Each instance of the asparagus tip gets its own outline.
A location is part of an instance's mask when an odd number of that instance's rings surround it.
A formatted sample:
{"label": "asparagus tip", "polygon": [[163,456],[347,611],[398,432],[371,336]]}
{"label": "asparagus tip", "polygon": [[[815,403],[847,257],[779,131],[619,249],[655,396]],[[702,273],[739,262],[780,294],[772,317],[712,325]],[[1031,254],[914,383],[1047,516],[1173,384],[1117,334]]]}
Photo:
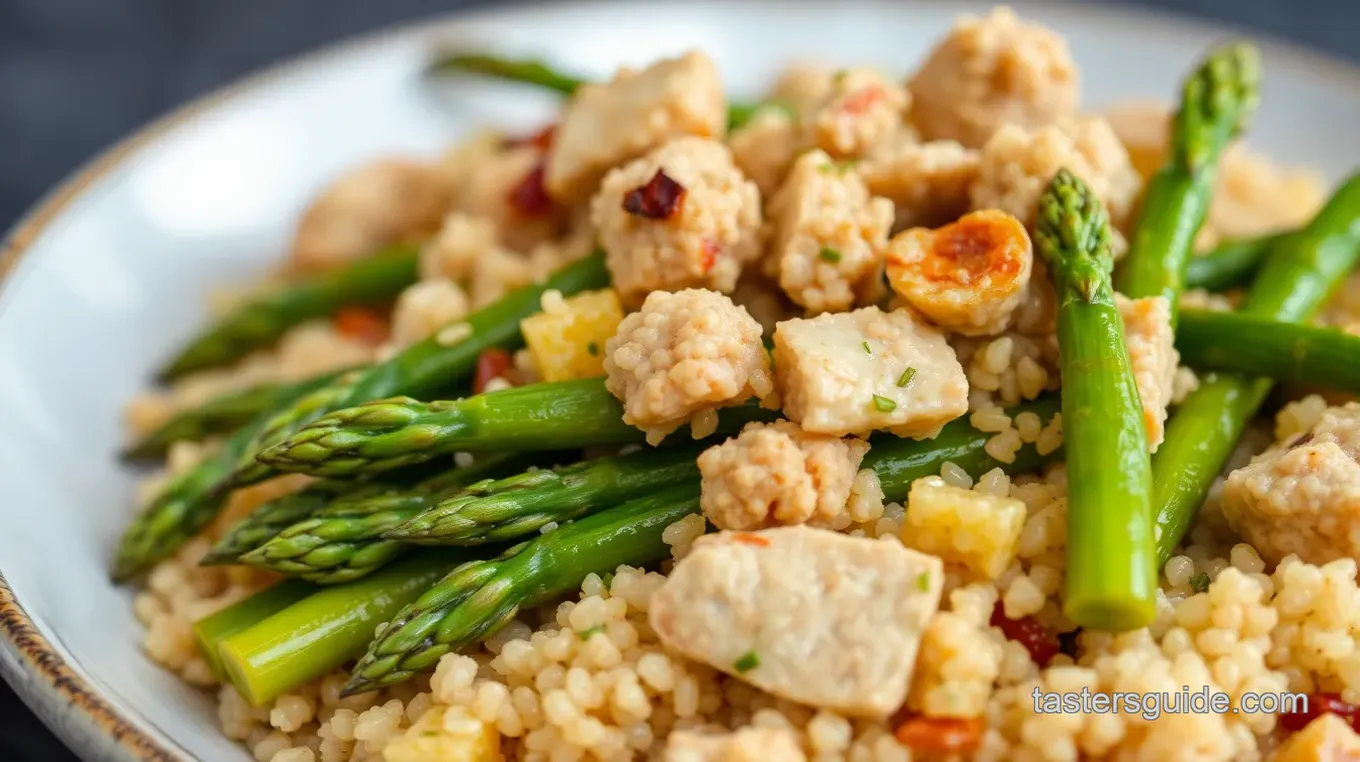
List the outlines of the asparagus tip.
{"label": "asparagus tip", "polygon": [[1065,168],[1060,169],[1048,186],[1039,202],[1039,216],[1035,236],[1040,253],[1055,271],[1056,282],[1068,284],[1083,301],[1091,301],[1102,284],[1108,284],[1113,266],[1110,230],[1105,210],[1088,185]]}
{"label": "asparagus tip", "polygon": [[1176,117],[1176,140],[1186,166],[1194,173],[1212,164],[1229,142],[1242,134],[1249,126],[1259,101],[1262,75],[1262,65],[1259,47],[1250,40],[1236,40],[1219,46],[1210,51],[1184,83],[1181,107]]}

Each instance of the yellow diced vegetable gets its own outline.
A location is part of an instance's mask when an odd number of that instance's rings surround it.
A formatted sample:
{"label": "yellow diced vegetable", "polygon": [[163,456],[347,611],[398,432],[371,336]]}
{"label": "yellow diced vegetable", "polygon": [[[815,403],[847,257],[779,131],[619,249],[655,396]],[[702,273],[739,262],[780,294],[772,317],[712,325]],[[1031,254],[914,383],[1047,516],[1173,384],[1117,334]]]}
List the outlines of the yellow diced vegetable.
{"label": "yellow diced vegetable", "polygon": [[545,303],[546,309],[522,320],[521,329],[527,345],[542,380],[551,382],[604,376],[603,358],[606,341],[614,336],[624,315],[618,296],[611,288],[582,293],[554,304]]}
{"label": "yellow diced vegetable", "polygon": [[483,722],[469,715],[460,707],[447,708],[437,707],[428,711],[406,732],[383,747],[383,759],[387,762],[501,762],[500,736],[494,725]]}
{"label": "yellow diced vegetable", "polygon": [[1025,505],[1020,500],[986,494],[948,485],[939,477],[931,476],[916,480],[910,490],[906,515],[902,528],[902,539],[906,546],[964,566],[979,578],[994,579],[1004,572],[1014,558],[1026,515]]}

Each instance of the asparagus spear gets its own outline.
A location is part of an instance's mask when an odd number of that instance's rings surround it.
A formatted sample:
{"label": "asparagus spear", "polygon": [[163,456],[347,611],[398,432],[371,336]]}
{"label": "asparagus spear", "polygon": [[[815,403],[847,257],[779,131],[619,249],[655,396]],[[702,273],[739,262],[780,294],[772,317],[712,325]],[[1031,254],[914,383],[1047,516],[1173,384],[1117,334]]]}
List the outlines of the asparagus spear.
{"label": "asparagus spear", "polygon": [[[550,441],[558,447],[644,442],[643,432],[622,422],[623,407],[606,388],[602,378],[529,385],[457,400],[426,403],[407,398],[381,400],[332,413],[278,444],[261,451],[258,459],[279,470],[331,476],[344,476],[380,472],[458,450],[532,449]],[[753,402],[721,410],[718,432],[733,432],[751,420],[769,420],[777,415]]]}
{"label": "asparagus spear", "polygon": [[[471,73],[531,85],[567,96],[572,95],[578,88],[587,83],[587,80],[558,71],[543,61],[532,59],[518,59],[481,53],[464,53],[456,51],[438,55],[427,67],[426,74]],[[728,109],[728,128],[734,129],[744,125],[763,104],[747,104],[731,103]]]}
{"label": "asparagus spear", "polygon": [[507,558],[459,567],[391,619],[356,667],[344,693],[359,693],[402,681],[433,666],[444,654],[482,640],[513,619],[521,608],[533,606],[578,587],[588,574],[609,572],[621,565],[641,565],[660,560],[668,552],[661,533],[669,525],[698,509],[698,485],[685,485],[637,499],[576,521],[529,542],[522,550]]}
{"label": "asparagus spear", "polygon": [[460,493],[466,485],[488,481],[491,477],[519,470],[542,456],[527,454],[488,455],[468,467],[436,475],[412,487],[389,487],[357,500],[342,500],[282,529],[258,547],[240,556],[242,563],[323,584],[346,582],[368,575],[402,553],[407,548],[403,543],[382,538],[385,531],[401,524],[439,502]]}
{"label": "asparagus spear", "polygon": [[1214,49],[1184,83],[1180,107],[1172,122],[1169,161],[1150,181],[1144,195],[1140,219],[1131,241],[1129,254],[1120,275],[1120,291],[1133,298],[1162,295],[1168,299],[1174,316],[1180,292],[1184,289],[1186,265],[1192,253],[1194,239],[1206,215],[1219,160],[1226,146],[1245,129],[1258,104],[1261,69],[1259,50],[1250,42],[1238,41]]}
{"label": "asparagus spear", "polygon": [[[171,444],[178,441],[200,441],[214,435],[231,433],[266,411],[276,407],[295,393],[296,383],[259,384],[242,390],[228,392],[215,397],[198,406],[180,411],[164,424],[127,448],[121,456],[126,461],[147,460],[163,456]],[[332,372],[321,377],[300,382],[318,387],[333,380],[337,374]]]}
{"label": "asparagus spear", "polygon": [[1360,393],[1360,337],[1340,330],[1290,323],[1239,313],[1185,310],[1177,329],[1176,342],[1184,363],[1197,369],[1254,375],[1278,381],[1305,383],[1345,392]]}
{"label": "asparagus spear", "polygon": [[296,580],[287,580],[270,587],[196,622],[193,627],[194,637],[200,653],[215,677],[222,682],[227,679],[218,649],[220,642],[287,608],[317,591],[317,586]]}
{"label": "asparagus spear", "polygon": [[275,341],[291,328],[308,320],[325,317],[346,306],[384,303],[393,300],[404,288],[417,280],[419,246],[401,244],[308,279],[296,281],[258,295],[223,317],[194,339],[158,374],[160,379],[169,380],[192,372],[225,365]]}
{"label": "asparagus spear", "polygon": [[1062,408],[1068,479],[1067,573],[1063,613],[1078,625],[1105,630],[1126,630],[1145,626],[1153,619],[1157,586],[1151,504],[1151,473],[1141,403],[1125,347],[1121,316],[1114,304],[1111,276],[1113,264],[1107,215],[1085,184],[1066,170],[1060,170],[1042,196],[1036,234],[1037,247],[1049,265],[1059,300],[1057,319],[1062,379]]}
{"label": "asparagus spear", "polygon": [[[510,540],[537,530],[551,522],[562,523],[596,509],[651,492],[698,481],[696,457],[701,447],[676,447],[595,460],[552,471],[541,471],[473,485],[463,494],[445,501],[383,535],[414,544],[467,545]],[[1002,464],[992,459],[983,449],[991,435],[975,430],[964,418],[951,423],[927,443],[885,435],[875,438],[862,467],[876,469],[887,500],[904,499],[913,479],[937,473],[947,460],[979,475],[999,465],[1012,473],[1033,472],[1058,453],[1038,454],[1033,445],[1024,445],[1010,464]],[[1057,397],[1048,396],[1008,411],[1013,416],[1027,411],[1037,413],[1046,424],[1058,409]]]}
{"label": "asparagus spear", "polygon": [[523,342],[519,327],[521,319],[539,311],[540,298],[544,291],[555,289],[566,295],[608,285],[602,252],[596,251],[580,261],[567,265],[543,283],[524,286],[472,315],[466,321],[471,333],[455,341],[441,339],[442,332],[409,347],[393,357],[352,378],[346,377],[314,393],[294,406],[275,415],[241,456],[234,472],[214,488],[220,491],[255,483],[276,473],[274,468],[256,459],[257,454],[330,412],[397,395],[424,397],[435,395],[471,375],[481,351],[493,347],[517,347]]}
{"label": "asparagus spear", "polygon": [[254,706],[261,706],[288,691],[324,675],[362,654],[378,625],[409,604],[456,565],[477,557],[468,551],[447,549],[416,554],[375,574],[355,582],[323,588],[304,599],[220,641],[218,647],[224,670],[237,690]]}
{"label": "asparagus spear", "polygon": [[[1225,374],[1204,381],[1180,406],[1168,424],[1163,441],[1152,461],[1159,559],[1164,562],[1183,538],[1210,488],[1234,449],[1247,421],[1256,413],[1272,386],[1271,381]],[[1238,312],[1244,315],[1286,322],[1301,322],[1310,318],[1340,281],[1360,261],[1360,173],[1347,179],[1303,230],[1284,239],[1270,254]]]}
{"label": "asparagus spear", "polygon": [[1185,277],[1187,289],[1203,289],[1213,292],[1221,292],[1249,284],[1270,251],[1288,233],[1277,233],[1258,237],[1225,241],[1211,251],[1190,258],[1186,268]]}

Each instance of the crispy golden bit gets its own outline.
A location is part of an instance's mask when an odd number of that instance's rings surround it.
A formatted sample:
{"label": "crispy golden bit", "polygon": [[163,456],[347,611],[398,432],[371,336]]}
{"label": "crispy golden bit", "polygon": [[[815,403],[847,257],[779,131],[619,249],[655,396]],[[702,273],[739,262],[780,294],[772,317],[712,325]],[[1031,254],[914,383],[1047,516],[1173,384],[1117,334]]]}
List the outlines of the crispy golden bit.
{"label": "crispy golden bit", "polygon": [[983,210],[969,214],[939,229],[915,228],[894,236],[887,250],[887,274],[892,288],[934,323],[948,330],[967,335],[995,335],[1006,328],[1014,311],[1023,300],[1030,277],[1033,257],[1032,245],[1024,225],[1012,215],[999,210]]}

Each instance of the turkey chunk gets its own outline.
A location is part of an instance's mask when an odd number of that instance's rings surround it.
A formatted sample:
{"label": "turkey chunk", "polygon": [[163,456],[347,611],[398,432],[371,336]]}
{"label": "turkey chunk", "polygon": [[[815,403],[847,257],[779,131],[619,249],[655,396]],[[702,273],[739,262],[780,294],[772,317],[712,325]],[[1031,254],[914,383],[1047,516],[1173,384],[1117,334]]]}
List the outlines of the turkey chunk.
{"label": "turkey chunk", "polygon": [[773,390],[768,358],[761,341],[761,327],[748,313],[724,295],[698,288],[675,293],[653,292],[638,311],[624,318],[615,336],[607,341],[605,363],[607,389],[624,403],[624,421],[645,431],[649,442],[655,444],[679,426],[694,419],[693,432],[696,438],[711,434],[716,424],[715,409],[738,404],[754,396],[764,399]]}
{"label": "turkey chunk", "polygon": [[698,539],[651,600],[650,623],[666,646],[783,698],[855,716],[885,717],[900,708],[906,696],[921,635],[939,604],[944,570],[939,559],[907,549],[895,542],[848,536],[827,530],[799,526],[768,529],[757,533],[723,532]]}
{"label": "turkey chunk", "polygon": [[1132,300],[1117,294],[1116,303],[1123,320],[1125,344],[1141,400],[1149,450],[1155,452],[1163,439],[1165,422],[1173,391],[1173,383],[1180,356],[1174,346],[1174,333],[1169,305],[1165,297],[1148,297]]}
{"label": "turkey chunk", "polygon": [[702,478],[701,506],[706,517],[718,529],[751,530],[779,524],[814,523],[827,526],[843,514],[861,461],[870,446],[864,440],[804,433],[800,427],[786,420],[769,424],[749,423],[738,436],[703,452],[697,460]]}
{"label": "turkey chunk", "polygon": [[860,176],[834,163],[822,150],[808,151],[796,161],[785,182],[771,202],[769,210],[772,235],[766,262],[767,275],[776,277],[789,298],[812,313],[843,310],[853,305],[859,292],[871,288],[881,269],[882,250],[893,222],[893,205],[889,200],[872,197]]}
{"label": "turkey chunk", "polygon": [[970,336],[999,334],[1009,326],[1014,312],[1025,301],[1033,263],[1032,244],[1024,225],[1010,214],[997,210],[985,210],[969,214],[937,230],[917,228],[906,231],[893,238],[887,250],[887,276],[893,289],[934,323],[948,330]]}
{"label": "turkey chunk", "polygon": [[809,432],[841,436],[886,429],[902,437],[932,437],[946,423],[967,412],[968,385],[962,367],[940,331],[915,319],[906,309],[886,313],[874,306],[854,311],[780,322],[775,333],[775,375],[785,414]]}
{"label": "turkey chunk", "polygon": [[978,175],[970,191],[974,209],[994,208],[1008,211],[1031,227],[1036,219],[1038,199],[1059,169],[1066,168],[1086,183],[1104,205],[1114,226],[1122,228],[1133,212],[1141,187],[1141,178],[1133,166],[1126,150],[1106,121],[1098,116],[1072,120],[1031,130],[1014,125],[1001,126],[983,148]]}
{"label": "turkey chunk", "polygon": [[444,176],[437,166],[404,159],[387,158],[365,164],[338,177],[316,198],[302,216],[292,242],[291,263],[299,269],[314,270],[332,267],[372,254],[380,247],[399,241],[416,239],[428,235],[438,228],[450,202],[450,190]]}
{"label": "turkey chunk", "polygon": [[926,140],[951,139],[973,148],[983,145],[1002,124],[1013,123],[1023,128],[1038,127],[1075,114],[1079,89],[1078,71],[1064,38],[1045,27],[1022,22],[1010,9],[999,8],[984,17],[964,16],[958,21],[948,37],[936,47],[908,84],[913,98],[912,122]]}
{"label": "turkey chunk", "polygon": [[636,307],[653,290],[677,291],[686,288],[707,288],[728,293],[734,289],[743,266],[760,255],[761,204],[758,189],[735,168],[730,151],[720,142],[699,138],[680,138],[610,172],[591,201],[591,218],[604,251],[615,288],[626,305]]}
{"label": "turkey chunk", "polygon": [[746,124],[732,132],[728,137],[728,144],[736,164],[757,186],[763,198],[772,196],[782,183],[799,147],[799,137],[793,117],[784,109],[776,106],[767,106],[759,109]]}
{"label": "turkey chunk", "polygon": [[1312,428],[1256,457],[1250,464],[1229,474],[1222,493],[1222,510],[1229,524],[1272,565],[1292,553],[1308,563],[1321,565],[1340,558],[1360,558],[1360,466],[1356,460],[1360,450],[1360,404],[1352,403],[1328,409]]}
{"label": "turkey chunk", "polygon": [[672,731],[667,739],[664,762],[802,762],[806,759],[794,731],[788,728],[772,728],[749,726],[727,733],[705,733],[688,730]]}
{"label": "turkey chunk", "polygon": [[829,154],[840,159],[858,158],[867,155],[890,140],[902,129],[904,113],[910,99],[904,88],[874,69],[857,68],[838,71],[833,77],[830,88],[803,118],[806,144],[814,145]]}
{"label": "turkey chunk", "polygon": [[1290,736],[1278,749],[1273,758],[1276,762],[1355,762],[1360,759],[1360,738],[1347,722],[1336,714],[1327,713],[1319,715],[1300,731]]}
{"label": "turkey chunk", "polygon": [[856,169],[872,194],[893,201],[898,226],[943,224],[959,217],[969,209],[969,190],[977,175],[980,161],[979,153],[953,141],[934,141],[920,144],[907,138],[894,142],[860,163]]}
{"label": "turkey chunk", "polygon": [[573,202],[588,198],[608,169],[628,161],[678,136],[722,137],[726,124],[726,104],[719,72],[711,59],[700,52],[691,52],[677,58],[662,60],[641,71],[620,70],[609,83],[586,85],[577,90],[564,109],[546,165],[545,186],[549,194],[560,201]]}

